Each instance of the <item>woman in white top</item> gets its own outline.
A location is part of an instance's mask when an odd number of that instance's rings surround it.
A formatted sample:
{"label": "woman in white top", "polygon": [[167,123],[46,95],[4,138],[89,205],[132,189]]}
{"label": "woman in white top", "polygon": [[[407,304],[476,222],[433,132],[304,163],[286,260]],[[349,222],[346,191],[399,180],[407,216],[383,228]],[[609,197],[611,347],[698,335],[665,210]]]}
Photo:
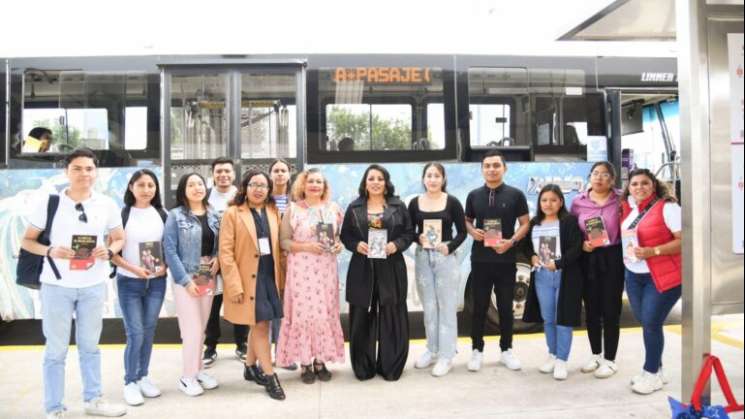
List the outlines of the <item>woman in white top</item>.
{"label": "woman in white top", "polygon": [[162,243],[166,213],[162,206],[158,180],[155,174],[146,168],[135,172],[131,177],[123,199],[125,204],[122,215],[126,241],[121,254],[115,255],[111,262],[118,267],[117,282],[118,296],[127,339],[124,357],[125,365],[125,378],[124,399],[130,405],[139,405],[145,402],[143,397],[158,397],[162,392],[148,379],[148,369],[156,326],[166,290],[166,267],[163,255]]}

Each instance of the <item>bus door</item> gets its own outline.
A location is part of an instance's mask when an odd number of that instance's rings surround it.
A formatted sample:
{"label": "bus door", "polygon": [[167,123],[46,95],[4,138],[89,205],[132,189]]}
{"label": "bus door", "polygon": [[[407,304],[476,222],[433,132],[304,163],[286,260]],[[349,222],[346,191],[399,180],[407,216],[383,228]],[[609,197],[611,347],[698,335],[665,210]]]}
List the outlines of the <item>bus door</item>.
{"label": "bus door", "polygon": [[251,169],[267,170],[273,159],[283,158],[296,168],[302,166],[304,150],[305,116],[305,69],[302,61],[291,62],[248,65],[214,65],[206,66],[164,65],[162,74],[164,87],[163,128],[164,149],[163,166],[165,198],[169,208],[175,204],[175,193],[180,177],[186,173],[197,172],[205,177],[208,187],[212,186],[211,162],[218,157],[228,157],[235,162],[237,185],[242,174]]}

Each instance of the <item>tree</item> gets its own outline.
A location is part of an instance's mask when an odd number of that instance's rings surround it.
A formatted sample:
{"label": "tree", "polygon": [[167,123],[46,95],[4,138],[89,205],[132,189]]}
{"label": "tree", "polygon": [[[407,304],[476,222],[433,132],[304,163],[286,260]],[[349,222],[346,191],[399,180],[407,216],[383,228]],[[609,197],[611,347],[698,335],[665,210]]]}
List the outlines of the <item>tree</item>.
{"label": "tree", "polygon": [[[404,150],[411,149],[411,129],[408,122],[398,119],[392,120],[384,119],[376,114],[370,115],[371,107],[367,107],[368,113],[357,113],[339,106],[332,106],[327,116],[328,136],[338,141],[346,136],[353,139],[356,150]],[[372,130],[370,124],[372,118]]]}

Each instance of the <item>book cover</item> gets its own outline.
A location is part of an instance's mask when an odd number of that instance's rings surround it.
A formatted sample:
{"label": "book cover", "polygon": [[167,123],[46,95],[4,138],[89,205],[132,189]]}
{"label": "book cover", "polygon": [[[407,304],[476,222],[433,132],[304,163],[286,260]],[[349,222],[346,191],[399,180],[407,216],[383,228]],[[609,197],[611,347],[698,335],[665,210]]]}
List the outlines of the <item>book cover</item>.
{"label": "book cover", "polygon": [[388,241],[387,238],[387,230],[383,229],[370,229],[368,235],[368,258],[373,259],[386,259],[387,257],[385,249]]}
{"label": "book cover", "polygon": [[635,230],[623,230],[621,236],[622,240],[623,254],[624,260],[628,263],[635,263],[639,262],[639,260],[634,253],[634,249],[639,246],[638,238]]}
{"label": "book cover", "polygon": [[424,219],[423,222],[423,238],[422,247],[425,249],[435,249],[436,246],[442,242],[442,219]]}
{"label": "book cover", "polygon": [[70,270],[86,270],[92,267],[95,263],[95,259],[93,256],[93,251],[96,247],[97,239],[97,235],[72,235],[71,249],[75,252],[75,256],[70,261]]}
{"label": "book cover", "polygon": [[484,239],[484,247],[493,247],[497,246],[503,237],[502,232],[501,219],[486,219],[483,221]]}
{"label": "book cover", "polygon": [[593,217],[585,220],[585,225],[588,238],[593,247],[601,247],[609,245],[610,243],[609,237],[603,221],[601,217]]}
{"label": "book cover", "polygon": [[208,257],[201,257],[200,262],[199,269],[195,276],[194,281],[197,287],[198,291],[201,296],[210,295],[214,295],[215,287],[215,281],[211,273],[211,265]]}
{"label": "book cover", "polygon": [[164,260],[161,242],[157,241],[153,241],[149,242],[143,242],[139,243],[140,266],[152,273],[160,271],[164,268]]}
{"label": "book cover", "polygon": [[333,224],[320,222],[316,226],[316,237],[318,242],[321,243],[326,251],[331,251],[335,243],[334,231]]}
{"label": "book cover", "polygon": [[556,260],[561,258],[560,250],[559,237],[555,236],[540,236],[538,242],[539,240],[539,245],[538,254],[541,264],[545,266],[549,264],[552,260]]}

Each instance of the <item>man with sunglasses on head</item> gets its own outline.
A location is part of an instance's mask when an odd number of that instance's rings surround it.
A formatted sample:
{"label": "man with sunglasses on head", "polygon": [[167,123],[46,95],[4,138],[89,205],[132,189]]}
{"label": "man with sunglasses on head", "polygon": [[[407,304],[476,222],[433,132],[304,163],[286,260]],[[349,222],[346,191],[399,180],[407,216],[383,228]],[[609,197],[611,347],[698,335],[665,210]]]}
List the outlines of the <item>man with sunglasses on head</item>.
{"label": "man with sunglasses on head", "polygon": [[[46,246],[36,241],[46,225],[48,195],[32,208],[28,217],[30,224],[23,237],[22,248],[32,253],[51,257],[52,265],[46,257],[40,278],[41,286],[40,293],[43,333],[46,338],[43,369],[44,401],[47,418],[64,418],[65,405],[63,406],[65,365],[73,317],[76,324],[75,331],[83,388],[86,415],[114,417],[126,414],[124,406],[102,400],[101,377],[101,357],[98,345],[102,328],[103,307],[106,294],[106,280],[109,274],[109,258],[121,250],[124,243],[124,234],[119,208],[112,199],[93,190],[97,172],[95,154],[88,148],[77,148],[65,158],[65,171],[70,185],[59,194],[59,201],[50,232],[50,245]],[[89,245],[96,241],[91,250],[92,264],[71,264],[76,254],[72,243],[82,236]],[[109,241],[104,241],[107,233]]]}

